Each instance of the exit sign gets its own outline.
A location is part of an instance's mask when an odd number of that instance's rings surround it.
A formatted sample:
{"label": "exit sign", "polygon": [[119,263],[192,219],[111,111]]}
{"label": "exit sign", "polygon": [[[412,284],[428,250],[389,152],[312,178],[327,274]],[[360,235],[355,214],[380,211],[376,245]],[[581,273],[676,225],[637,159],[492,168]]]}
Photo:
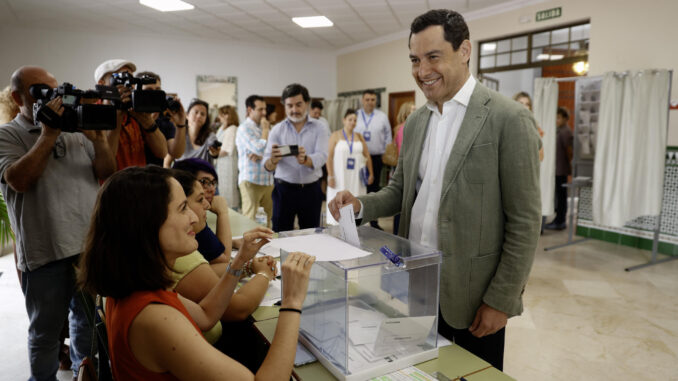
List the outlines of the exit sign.
{"label": "exit sign", "polygon": [[552,19],[556,18],[561,17],[562,13],[562,8],[560,7],[556,7],[558,8],[554,8],[537,12],[536,15],[536,22]]}

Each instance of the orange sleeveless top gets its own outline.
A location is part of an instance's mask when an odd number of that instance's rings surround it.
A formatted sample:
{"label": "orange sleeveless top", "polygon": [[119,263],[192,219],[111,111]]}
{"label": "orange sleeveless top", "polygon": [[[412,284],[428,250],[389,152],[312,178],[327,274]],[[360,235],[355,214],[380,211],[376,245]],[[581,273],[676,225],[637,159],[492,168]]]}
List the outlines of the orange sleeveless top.
{"label": "orange sleeveless top", "polygon": [[123,114],[122,129],[120,133],[118,149],[116,154],[117,170],[121,170],[131,166],[138,166],[142,167],[146,165],[145,146],[144,138],[137,121],[127,114]]}
{"label": "orange sleeveless top", "polygon": [[169,373],[158,373],[150,371],[137,361],[129,345],[128,336],[129,329],[133,320],[148,304],[155,303],[168,305],[176,309],[189,319],[197,331],[201,332],[178,297],[177,292],[162,290],[154,291],[138,291],[123,299],[106,298],[106,324],[108,335],[108,342],[113,378],[117,380],[146,380],[150,381],[159,380],[179,380]]}

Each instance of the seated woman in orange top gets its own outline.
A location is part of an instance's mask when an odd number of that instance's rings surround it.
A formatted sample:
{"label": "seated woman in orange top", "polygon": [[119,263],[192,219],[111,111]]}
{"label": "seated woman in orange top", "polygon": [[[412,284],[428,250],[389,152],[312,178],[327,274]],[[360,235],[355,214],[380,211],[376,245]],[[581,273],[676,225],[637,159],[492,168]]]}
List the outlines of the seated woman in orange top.
{"label": "seated woman in orange top", "polygon": [[108,297],[106,304],[106,324],[109,335],[109,351],[114,379],[122,380],[289,380],[296,350],[301,309],[307,290],[309,273],[315,258],[302,253],[291,253],[282,266],[284,286],[281,311],[275,335],[267,356],[256,374],[217,350],[203,338],[201,331],[213,326],[227,307],[243,266],[272,237],[272,231],[262,227],[245,233],[243,245],[216,286],[197,304],[169,290],[172,284],[171,272],[175,260],[196,250],[197,244],[192,226],[198,221],[195,214],[187,205],[187,199],[181,187],[168,170],[157,167],[131,167],[115,174],[106,181],[99,193],[80,266],[79,281],[85,290]]}

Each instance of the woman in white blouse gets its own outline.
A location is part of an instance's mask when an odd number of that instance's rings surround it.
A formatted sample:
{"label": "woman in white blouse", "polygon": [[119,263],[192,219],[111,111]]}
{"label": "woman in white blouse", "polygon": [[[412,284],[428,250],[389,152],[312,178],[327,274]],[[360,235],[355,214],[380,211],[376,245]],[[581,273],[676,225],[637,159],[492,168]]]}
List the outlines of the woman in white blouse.
{"label": "woman in white blouse", "polygon": [[216,169],[218,174],[219,184],[219,194],[226,198],[229,206],[236,210],[240,208],[240,197],[237,180],[238,180],[238,156],[235,141],[236,133],[239,123],[239,119],[235,107],[227,105],[219,108],[218,118],[220,125],[216,133],[217,139],[222,143],[218,158],[216,161]]}

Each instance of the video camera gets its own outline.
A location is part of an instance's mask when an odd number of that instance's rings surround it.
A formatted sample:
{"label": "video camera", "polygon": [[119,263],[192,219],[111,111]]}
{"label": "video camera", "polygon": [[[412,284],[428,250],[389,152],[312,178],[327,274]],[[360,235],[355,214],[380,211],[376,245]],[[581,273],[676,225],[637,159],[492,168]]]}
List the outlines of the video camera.
{"label": "video camera", "polygon": [[[44,84],[36,84],[29,87],[29,92],[36,101],[33,106],[33,115],[35,123],[42,122],[51,128],[58,128],[65,132],[77,132],[81,130],[111,130],[116,128],[117,116],[115,106],[90,103],[82,103],[82,99],[105,100],[120,101],[118,92],[115,88],[98,85],[95,90],[80,90],[66,82],[56,88],[51,88]],[[61,96],[64,109],[62,116],[60,116],[46,105],[49,101]]]}
{"label": "video camera", "polygon": [[145,84],[152,84],[156,83],[157,79],[151,76],[146,76],[136,77],[129,72],[113,73],[110,84],[112,86],[123,85],[132,89],[131,102],[119,102],[115,103],[118,108],[125,110],[132,108],[135,112],[144,112],[149,113],[158,112],[162,112],[168,109],[172,111],[178,111],[181,106],[173,97],[167,96],[165,92],[161,90],[143,90],[142,87]]}

